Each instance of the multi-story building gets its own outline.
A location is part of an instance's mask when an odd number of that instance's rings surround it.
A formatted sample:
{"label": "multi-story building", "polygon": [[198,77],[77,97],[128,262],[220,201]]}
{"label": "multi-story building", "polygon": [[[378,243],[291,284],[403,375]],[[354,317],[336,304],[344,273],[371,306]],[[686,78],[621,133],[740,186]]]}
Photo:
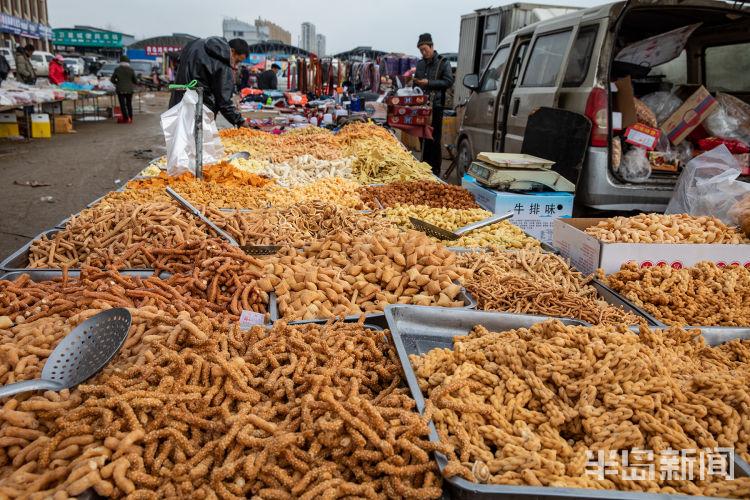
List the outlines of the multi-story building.
{"label": "multi-story building", "polygon": [[301,25],[301,32],[299,46],[303,49],[309,52],[313,52],[313,53],[317,51],[316,28],[314,24],[309,22],[303,22]]}
{"label": "multi-story building", "polygon": [[316,34],[316,48],[315,53],[320,57],[325,57],[326,53],[326,39],[325,35],[321,34]]}
{"label": "multi-story building", "polygon": [[270,31],[269,27],[265,25],[251,24],[247,23],[235,18],[225,18],[222,24],[224,38],[228,40],[236,38],[240,38],[244,40],[249,44],[256,44],[270,39]]}
{"label": "multi-story building", "polygon": [[255,20],[255,26],[259,28],[266,28],[268,32],[269,40],[273,40],[280,41],[288,45],[291,45],[291,32],[284,29],[278,25],[268,20],[265,20],[259,17],[259,18]]}
{"label": "multi-story building", "polygon": [[33,44],[38,50],[49,50],[52,31],[49,25],[47,4],[47,0],[0,0],[0,46],[13,48],[17,45]]}

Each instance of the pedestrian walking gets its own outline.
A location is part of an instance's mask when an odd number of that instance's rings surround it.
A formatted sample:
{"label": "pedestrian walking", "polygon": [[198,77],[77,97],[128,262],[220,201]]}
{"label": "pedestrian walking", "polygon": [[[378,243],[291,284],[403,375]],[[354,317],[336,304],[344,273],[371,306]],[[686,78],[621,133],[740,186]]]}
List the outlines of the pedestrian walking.
{"label": "pedestrian walking", "polygon": [[137,83],[136,75],[134,71],[130,66],[128,57],[124,55],[120,57],[120,63],[113,73],[111,79],[116,88],[116,91],[120,105],[122,116],[118,123],[132,123],[133,119],[132,97]]}
{"label": "pedestrian walking", "polygon": [[414,84],[420,87],[429,95],[432,108],[432,139],[424,139],[422,146],[422,160],[431,165],[433,172],[436,176],[440,175],[442,160],[442,147],[441,143],[443,112],[446,90],[452,86],[454,80],[449,61],[437,53],[434,49],[431,34],[425,33],[419,36],[417,46],[423,58],[417,64],[414,76]]}

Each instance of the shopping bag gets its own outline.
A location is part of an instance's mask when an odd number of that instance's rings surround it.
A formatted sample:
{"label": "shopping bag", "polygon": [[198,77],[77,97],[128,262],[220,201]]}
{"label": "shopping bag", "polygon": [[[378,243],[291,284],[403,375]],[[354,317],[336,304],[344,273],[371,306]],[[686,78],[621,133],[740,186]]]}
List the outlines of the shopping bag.
{"label": "shopping bag", "polygon": [[[181,102],[169,109],[161,115],[161,124],[165,139],[167,152],[167,172],[171,177],[187,172],[196,173],[196,156],[194,131],[195,117],[195,108],[198,102],[198,93],[188,87]],[[221,160],[224,155],[223,149],[216,125],[213,112],[204,105],[202,115],[203,138],[202,145],[203,164],[215,163]]]}

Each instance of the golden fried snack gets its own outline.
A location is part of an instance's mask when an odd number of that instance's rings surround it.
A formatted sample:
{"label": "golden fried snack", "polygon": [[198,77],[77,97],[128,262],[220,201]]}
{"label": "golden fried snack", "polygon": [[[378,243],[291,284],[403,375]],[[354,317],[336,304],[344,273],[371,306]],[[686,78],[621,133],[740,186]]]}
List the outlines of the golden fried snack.
{"label": "golden fried snack", "polygon": [[399,181],[379,186],[365,186],[359,189],[360,196],[369,208],[375,209],[380,208],[375,200],[375,198],[385,207],[392,207],[398,205],[424,205],[436,208],[476,209],[480,208],[471,193],[463,187],[440,182],[412,181]]}
{"label": "golden fried snack", "polygon": [[574,270],[559,256],[537,250],[505,251],[494,249],[487,253],[477,252],[458,254],[458,264],[472,270],[472,274],[464,280],[464,286],[478,302],[478,308],[484,310],[574,318],[594,324],[621,324],[636,325],[640,321],[636,315],[611,305],[599,298],[596,290],[582,274]]}
{"label": "golden fried snack", "polygon": [[231,229],[231,234],[242,234],[246,243],[257,245],[287,245],[299,248],[318,239],[323,239],[337,232],[341,232],[352,237],[376,233],[393,227],[392,223],[378,216],[322,201],[308,201],[282,208],[272,208],[242,213],[228,219],[226,229]]}
{"label": "golden fried snack", "polygon": [[640,268],[634,263],[623,264],[620,271],[605,278],[609,286],[666,324],[682,326],[686,325],[699,326],[750,326],[750,269],[738,265],[719,267],[711,262],[700,262],[694,266],[677,270],[667,266]]}
{"label": "golden fried snack", "polygon": [[597,224],[585,229],[586,233],[604,242],[617,243],[704,243],[733,244],[750,243],[750,240],[734,227],[727,226],[717,218],[709,216],[696,217],[685,214],[666,215],[650,213],[637,215],[632,217],[615,217],[601,221]]}
{"label": "golden fried snack", "polygon": [[[452,231],[466,225],[490,217],[492,213],[479,208],[472,209],[436,208],[424,205],[398,205],[382,210],[384,216],[390,219],[403,228],[413,228],[408,217],[413,217],[445,229]],[[471,232],[454,241],[452,240],[441,242],[449,246],[470,247],[526,248],[538,248],[540,245],[539,241],[526,235],[521,229],[506,220],[485,227]]]}
{"label": "golden fried snack", "polygon": [[[712,349],[693,332],[675,328],[651,331],[642,326],[639,336],[621,326],[567,327],[557,320],[538,324],[530,328],[493,333],[478,325],[469,335],[455,338],[454,350],[435,349],[422,356],[410,356],[422,391],[429,396],[425,416],[432,416],[442,444],[451,448],[444,474],[483,483],[588,488],[745,498],[750,494],[750,478],[725,479],[717,475],[706,475],[705,480],[661,480],[658,454],[666,450],[698,450],[728,447],[747,460],[750,440],[750,340],[736,340]],[[652,450],[656,455],[654,479],[628,480],[622,473],[625,467],[619,451]],[[608,457],[607,469],[617,473],[600,477],[586,472],[588,450],[618,453]]]}
{"label": "golden fried snack", "polygon": [[226,313],[233,319],[237,319],[243,310],[266,313],[269,300],[268,294],[258,288],[258,281],[261,277],[262,263],[246,255],[221,255],[216,251],[208,250],[210,256],[202,259],[199,251],[192,253],[189,245],[178,249],[184,259],[196,258],[197,262],[185,265],[174,259],[167,264],[159,248],[151,249],[158,260],[155,265],[174,270],[190,269],[186,275],[173,275],[161,280],[155,276],[144,278],[121,274],[114,270],[103,271],[95,268],[83,268],[79,279],[64,274],[62,278],[51,281],[33,282],[27,274],[14,281],[0,280],[0,316],[8,316],[12,324],[55,315],[67,317],[77,314],[82,310],[99,307],[144,307],[153,305],[164,311],[175,315],[183,311],[193,314],[202,313],[212,317]]}
{"label": "golden fried snack", "polygon": [[[237,187],[260,187],[272,183],[273,181],[265,177],[260,176],[235,167],[231,162],[220,162],[203,166],[203,181]],[[157,175],[146,179],[141,179],[131,180],[127,185],[127,189],[139,189],[164,188],[167,186],[178,187],[185,183],[199,182],[192,173],[184,173],[177,176],[170,176],[164,171],[160,171]]]}
{"label": "golden fried snack", "polygon": [[386,305],[396,303],[460,307],[464,305],[460,297],[461,286],[454,282],[465,276],[467,271],[456,264],[456,256],[441,245],[433,242],[424,234],[414,231],[400,232],[393,228],[374,234],[354,238],[342,233],[314,242],[301,253],[291,249],[277,259],[269,261],[265,269],[269,279],[258,282],[264,292],[276,292],[280,317],[289,320],[300,320],[325,318],[381,312]]}
{"label": "golden fried snack", "polygon": [[[0,491],[11,497],[30,495],[41,498],[79,495],[91,487],[103,497],[176,498],[326,498],[349,497],[438,498],[442,494],[441,481],[429,452],[441,448],[428,443],[426,421],[413,411],[414,403],[402,385],[400,363],[387,333],[363,329],[359,324],[309,325],[293,328],[279,322],[270,330],[255,328],[244,332],[232,325],[185,313],[173,318],[151,308],[132,310],[133,325],[127,345],[104,372],[73,391],[10,398],[0,410],[0,480]],[[58,318],[47,318],[9,330],[0,347],[46,332]],[[19,370],[20,361],[9,365],[19,380],[33,377],[39,368]],[[92,309],[60,326],[66,328],[98,311]]]}
{"label": "golden fried snack", "polygon": [[315,127],[308,127],[309,130],[297,129],[281,134],[274,134],[245,128],[241,129],[226,129],[219,131],[226,154],[244,151],[248,151],[253,159],[264,160],[274,163],[281,163],[299,156],[309,154],[316,158],[326,160],[333,160],[345,157],[338,139],[330,131]]}
{"label": "golden fried snack", "polygon": [[[209,227],[174,202],[139,204],[132,201],[112,204],[104,203],[82,211],[67,222],[65,228],[50,237],[44,236],[31,244],[29,255],[29,268],[42,268],[79,267],[86,265],[104,267],[115,263],[122,267],[137,268],[148,267],[148,257],[140,249],[145,245],[176,246],[188,241],[203,240],[215,236]],[[205,215],[232,233],[232,225],[227,221],[239,215],[225,213],[208,207]],[[244,244],[244,240],[241,234],[234,232],[233,236]]]}

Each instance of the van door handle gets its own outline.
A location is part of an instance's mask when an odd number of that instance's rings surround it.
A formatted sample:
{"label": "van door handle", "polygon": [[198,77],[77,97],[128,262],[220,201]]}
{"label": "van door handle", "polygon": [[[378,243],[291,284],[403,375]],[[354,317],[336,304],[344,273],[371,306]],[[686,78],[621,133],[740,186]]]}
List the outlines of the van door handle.
{"label": "van door handle", "polygon": [[518,112],[520,104],[520,98],[514,98],[512,108],[512,112],[510,113],[514,116],[516,116]]}

